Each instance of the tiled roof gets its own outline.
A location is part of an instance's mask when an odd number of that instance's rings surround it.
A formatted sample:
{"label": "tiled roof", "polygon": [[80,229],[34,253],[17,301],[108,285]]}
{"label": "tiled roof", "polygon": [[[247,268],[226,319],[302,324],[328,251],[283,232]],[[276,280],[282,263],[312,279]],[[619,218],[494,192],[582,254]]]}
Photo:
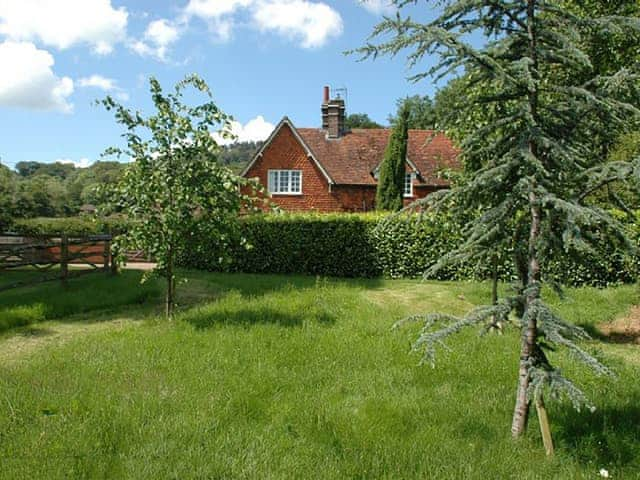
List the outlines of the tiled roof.
{"label": "tiled roof", "polygon": [[[323,166],[336,184],[366,184],[375,185],[376,181],[371,173],[382,161],[385,149],[391,133],[391,129],[354,129],[337,139],[328,139],[323,129],[298,128],[297,131],[318,162]],[[439,186],[449,185],[447,181],[437,176],[442,169],[455,169],[460,167],[457,158],[458,152],[449,138],[440,132],[425,130],[409,130],[409,139],[407,157],[417,168],[420,174],[420,184]]]}

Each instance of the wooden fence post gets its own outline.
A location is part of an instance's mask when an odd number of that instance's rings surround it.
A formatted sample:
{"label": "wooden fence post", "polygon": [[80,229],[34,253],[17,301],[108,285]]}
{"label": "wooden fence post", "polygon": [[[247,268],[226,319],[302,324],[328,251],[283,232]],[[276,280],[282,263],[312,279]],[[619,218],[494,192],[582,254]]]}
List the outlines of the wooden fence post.
{"label": "wooden fence post", "polygon": [[68,277],[69,250],[68,240],[68,236],[64,233],[61,237],[60,259],[61,271],[61,278],[63,283],[65,283]]}
{"label": "wooden fence post", "polygon": [[110,271],[110,264],[109,266],[110,259],[111,243],[108,239],[104,241],[103,262],[103,269],[105,273],[109,273]]}

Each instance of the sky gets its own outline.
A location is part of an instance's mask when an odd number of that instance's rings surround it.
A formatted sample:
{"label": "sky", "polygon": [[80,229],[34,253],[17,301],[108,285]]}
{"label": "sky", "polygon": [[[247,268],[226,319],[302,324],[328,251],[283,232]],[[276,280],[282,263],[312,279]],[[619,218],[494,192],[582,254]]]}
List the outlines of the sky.
{"label": "sky", "polygon": [[[208,83],[218,107],[235,118],[234,131],[240,140],[263,140],[285,114],[299,127],[319,127],[323,85],[346,89],[347,113],[366,113],[374,120],[385,125],[388,115],[395,112],[397,99],[411,94],[433,94],[437,87],[429,78],[414,85],[406,80],[414,71],[408,70],[405,57],[359,61],[357,56],[342,53],[364,45],[373,28],[385,15],[395,13],[385,0],[87,0],[0,0],[0,163],[13,167],[18,161],[69,162],[85,167],[98,160],[107,147],[122,144],[120,136],[123,130],[110,113],[93,103],[109,94],[128,107],[148,112],[151,106],[148,85],[148,76],[154,76],[168,89],[187,74],[197,73]],[[419,15],[432,16],[423,3]],[[433,60],[427,58],[421,67],[426,68]]]}

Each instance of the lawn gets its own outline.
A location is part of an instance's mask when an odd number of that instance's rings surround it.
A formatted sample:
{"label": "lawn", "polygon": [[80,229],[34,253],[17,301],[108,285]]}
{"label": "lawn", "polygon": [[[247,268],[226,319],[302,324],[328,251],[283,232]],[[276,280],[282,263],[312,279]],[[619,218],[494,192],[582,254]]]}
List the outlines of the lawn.
{"label": "lawn", "polygon": [[[418,326],[391,332],[392,323],[408,314],[436,310],[459,314],[489,298],[489,284],[374,280],[344,281],[286,276],[231,275],[184,272],[188,282],[179,287],[180,314],[173,323],[160,319],[161,291],[154,281],[139,287],[137,271],[114,278],[96,275],[70,281],[68,285],[48,284],[0,293],[0,313],[20,308],[44,311],[37,325],[6,330],[0,338],[0,478],[263,478],[388,478],[499,479],[598,478],[598,470],[606,467],[612,478],[639,478],[640,354],[637,346],[608,343],[602,339],[583,345],[616,369],[617,379],[597,378],[562,353],[553,355],[593,400],[598,410],[575,412],[566,401],[548,403],[557,453],[553,459],[545,459],[535,417],[531,419],[526,439],[511,442],[509,431],[517,375],[518,332],[478,337],[476,331],[465,332],[451,342],[452,352],[441,352],[436,369],[417,365],[419,357],[408,352]],[[568,318],[595,331],[595,325],[624,315],[639,298],[637,286],[569,290],[565,299],[554,298],[555,305]]]}

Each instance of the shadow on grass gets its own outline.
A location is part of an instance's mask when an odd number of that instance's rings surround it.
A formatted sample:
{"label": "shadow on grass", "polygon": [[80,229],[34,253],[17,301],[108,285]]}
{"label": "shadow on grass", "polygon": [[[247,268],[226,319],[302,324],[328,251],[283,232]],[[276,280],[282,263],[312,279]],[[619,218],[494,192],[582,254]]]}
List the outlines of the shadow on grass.
{"label": "shadow on grass", "polygon": [[640,399],[637,395],[632,397],[625,406],[610,407],[597,410],[593,413],[586,411],[578,412],[570,407],[555,413],[554,424],[558,425],[559,429],[554,435],[558,443],[567,445],[579,461],[590,465],[595,461],[600,465],[616,465],[622,467],[637,461],[638,439],[640,420]]}
{"label": "shadow on grass", "polygon": [[231,290],[239,292],[243,296],[251,297],[262,296],[277,291],[288,289],[304,289],[313,288],[320,279],[330,285],[347,284],[351,286],[371,289],[383,286],[385,281],[381,278],[364,279],[356,278],[344,278],[317,276],[307,276],[291,274],[263,274],[229,273],[208,272],[195,270],[182,270],[182,274],[187,277],[205,282],[210,290],[221,292]]}
{"label": "shadow on grass", "polygon": [[[271,324],[286,327],[297,327],[302,325],[305,320],[309,319],[309,315],[286,313],[275,309],[267,308],[260,308],[256,309],[246,308],[230,311],[215,311],[209,308],[195,309],[184,314],[180,319],[192,325],[197,329],[203,330],[215,327],[217,325],[236,325],[249,327],[253,325],[261,325]],[[330,325],[336,322],[335,316],[325,312],[320,313],[312,316],[312,319],[320,323]]]}
{"label": "shadow on grass", "polygon": [[142,310],[148,314],[152,313],[162,294],[156,281],[140,285],[141,272],[124,272],[117,276],[98,275],[72,279],[65,285],[57,282],[13,289],[0,293],[0,333],[14,330],[18,332],[26,330],[27,326],[50,320],[65,322],[87,322],[105,321],[119,316],[130,317],[134,314],[139,315],[143,314]]}
{"label": "shadow on grass", "polygon": [[578,324],[582,328],[595,340],[609,344],[632,344],[640,345],[640,331],[617,331],[613,330],[606,333],[600,330],[597,325],[587,324]]}

